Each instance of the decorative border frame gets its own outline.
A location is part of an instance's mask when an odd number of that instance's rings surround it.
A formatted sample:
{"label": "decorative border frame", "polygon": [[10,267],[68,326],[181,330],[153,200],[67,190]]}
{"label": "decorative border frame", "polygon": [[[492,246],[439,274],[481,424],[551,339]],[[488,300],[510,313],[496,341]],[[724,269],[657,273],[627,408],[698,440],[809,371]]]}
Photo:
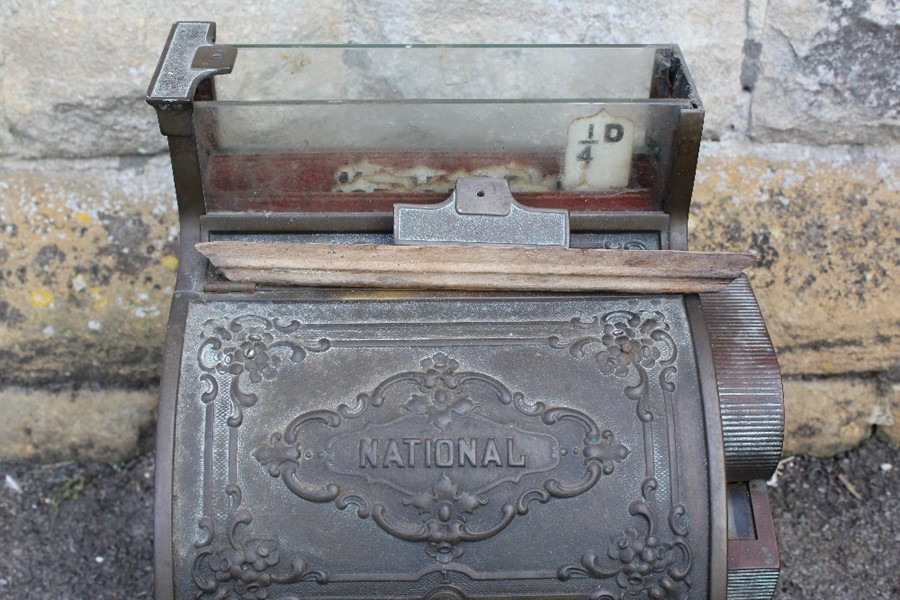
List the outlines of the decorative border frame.
{"label": "decorative border frame", "polygon": [[[396,581],[398,577],[344,575],[311,568],[302,557],[283,567],[276,539],[250,537],[251,512],[242,505],[242,492],[237,482],[237,434],[246,412],[259,401],[251,386],[277,377],[279,371],[343,344],[326,338],[303,340],[309,330],[296,320],[286,324],[257,315],[244,315],[226,321],[207,320],[198,356],[201,382],[207,387],[199,399],[206,408],[203,493],[204,516],[197,522],[202,534],[194,544],[198,552],[194,560],[193,579],[204,597],[266,598],[272,587],[304,581],[328,582],[347,581]],[[578,561],[560,566],[557,570],[530,574],[529,578],[592,578],[599,582],[591,597],[599,600],[647,597],[688,598],[691,588],[692,553],[688,535],[688,516],[678,488],[678,477],[670,477],[668,509],[662,509],[662,500],[655,498],[659,483],[656,477],[652,422],[663,416],[670,475],[677,472],[677,450],[675,442],[674,401],[678,348],[662,313],[654,311],[627,311],[619,310],[585,321],[578,319],[546,323],[567,333],[529,341],[567,352],[575,360],[593,359],[602,375],[622,380],[624,397],[635,403],[635,413],[643,428],[646,475],[641,487],[641,497],[630,504],[629,513],[645,525],[614,534],[605,554],[588,549]],[[228,483],[225,490],[231,499],[223,533],[216,532],[209,482],[212,477],[211,435],[216,425],[216,403],[228,404]],[[523,578],[521,573],[480,573],[463,564],[439,563],[403,579],[412,582],[434,571],[456,571],[478,580]],[[341,498],[339,490],[327,488],[319,501],[335,501],[339,509],[355,505],[358,516],[370,517],[390,534],[393,525],[378,522],[377,512],[360,498]],[[274,470],[273,477],[288,474],[297,448],[289,443],[256,458]],[[369,406],[361,401],[357,406],[340,405],[336,411],[320,410],[326,422],[358,416]],[[462,500],[461,492],[450,483],[439,482],[432,492]],[[562,409],[537,404],[519,408],[556,418]],[[651,378],[657,380],[662,392],[662,406],[655,406],[650,392]],[[501,531],[515,515],[511,515],[483,540]],[[442,543],[417,534],[410,541]],[[542,501],[554,495],[544,488],[536,498]],[[601,472],[606,466],[601,458],[596,465]],[[530,499],[521,504],[525,514]],[[478,345],[478,340],[466,340],[471,345]]]}

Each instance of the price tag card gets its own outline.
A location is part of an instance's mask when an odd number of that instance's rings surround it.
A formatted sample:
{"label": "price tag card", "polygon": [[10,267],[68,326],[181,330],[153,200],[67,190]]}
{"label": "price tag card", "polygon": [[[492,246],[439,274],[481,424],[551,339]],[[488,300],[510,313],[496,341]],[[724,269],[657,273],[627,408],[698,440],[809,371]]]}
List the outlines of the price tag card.
{"label": "price tag card", "polygon": [[562,181],[563,188],[572,190],[585,189],[593,190],[626,187],[630,177],[635,125],[630,119],[612,115],[603,109],[594,115],[573,120],[568,129],[564,169]]}

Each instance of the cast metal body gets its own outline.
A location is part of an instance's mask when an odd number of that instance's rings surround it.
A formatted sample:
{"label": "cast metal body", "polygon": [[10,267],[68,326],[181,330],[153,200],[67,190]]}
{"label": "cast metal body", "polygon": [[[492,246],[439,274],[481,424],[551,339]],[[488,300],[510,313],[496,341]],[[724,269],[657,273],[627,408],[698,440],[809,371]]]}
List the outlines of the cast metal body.
{"label": "cast metal body", "polygon": [[[783,424],[780,377],[775,356],[749,284],[742,277],[722,293],[701,295],[619,295],[481,294],[304,289],[223,281],[193,248],[194,242],[221,239],[274,240],[290,244],[314,241],[396,243],[506,243],[592,247],[686,249],[686,222],[703,114],[676,47],[659,47],[654,86],[660,96],[689,99],[678,125],[670,171],[658,211],[528,211],[488,179],[486,199],[455,196],[440,206],[424,208],[396,200],[395,212],[299,210],[270,213],[207,210],[203,173],[207,159],[198,148],[193,107],[215,97],[210,76],[230,72],[235,49],[216,45],[211,23],[176,23],[148,95],[170,143],[181,219],[181,260],[166,344],[157,452],[156,545],[156,598],[767,598],[777,582],[778,557],[764,483],[779,461]],[[482,228],[483,219],[502,218],[512,225]]]}

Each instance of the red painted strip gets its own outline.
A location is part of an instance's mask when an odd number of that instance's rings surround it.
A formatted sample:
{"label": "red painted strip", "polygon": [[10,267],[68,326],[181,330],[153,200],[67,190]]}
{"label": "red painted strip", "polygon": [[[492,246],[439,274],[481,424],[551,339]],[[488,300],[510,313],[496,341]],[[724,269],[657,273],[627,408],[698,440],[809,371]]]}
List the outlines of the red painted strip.
{"label": "red painted strip", "polygon": [[[436,152],[402,153],[345,153],[326,153],[211,156],[206,167],[205,191],[208,209],[212,211],[339,212],[390,212],[397,202],[429,204],[441,202],[448,197],[450,191],[435,193],[392,191],[348,193],[330,191],[338,184],[339,174],[346,166],[363,162],[403,169],[419,166],[452,172],[458,170],[470,171],[516,163],[519,168],[535,168],[548,176],[556,175],[560,169],[556,155],[544,153],[452,153]],[[613,192],[572,192],[568,191],[514,192],[516,199],[523,204],[534,207],[555,208],[590,212],[659,210],[650,190],[655,176],[650,159],[638,157],[628,190]]]}

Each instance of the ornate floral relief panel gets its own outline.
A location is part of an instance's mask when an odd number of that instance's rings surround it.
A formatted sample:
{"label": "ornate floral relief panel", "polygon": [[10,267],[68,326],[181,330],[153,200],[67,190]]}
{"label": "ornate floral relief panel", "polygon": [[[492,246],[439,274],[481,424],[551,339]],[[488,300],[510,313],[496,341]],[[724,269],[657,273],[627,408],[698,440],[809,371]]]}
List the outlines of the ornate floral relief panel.
{"label": "ornate floral relief panel", "polygon": [[178,597],[189,598],[341,597],[362,586],[371,593],[423,594],[438,584],[453,585],[473,596],[504,591],[602,598],[687,598],[705,591],[706,575],[694,566],[703,563],[708,544],[703,440],[688,423],[703,419],[683,304],[677,298],[604,300],[428,301],[413,302],[194,304],[189,314],[176,424],[174,539],[176,563]]}

